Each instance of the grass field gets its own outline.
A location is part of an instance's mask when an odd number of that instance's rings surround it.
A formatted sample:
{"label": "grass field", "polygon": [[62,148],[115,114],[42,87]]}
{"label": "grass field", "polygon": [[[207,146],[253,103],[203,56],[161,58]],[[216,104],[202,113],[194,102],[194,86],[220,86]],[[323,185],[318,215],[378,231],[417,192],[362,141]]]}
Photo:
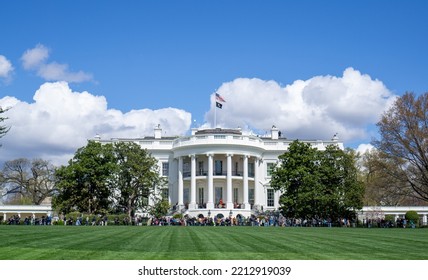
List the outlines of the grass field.
{"label": "grass field", "polygon": [[109,226],[105,227],[47,226],[0,226],[0,260],[101,260],[105,259],[116,260],[129,260],[133,259],[146,260],[158,259],[163,260],[215,259],[226,260],[237,259],[284,260],[288,259],[299,260],[315,260],[319,259],[330,260],[375,260],[382,259],[391,260],[395,259],[404,260],[413,259],[428,260],[428,229],[373,229],[351,228],[289,228],[267,227],[139,227]]}

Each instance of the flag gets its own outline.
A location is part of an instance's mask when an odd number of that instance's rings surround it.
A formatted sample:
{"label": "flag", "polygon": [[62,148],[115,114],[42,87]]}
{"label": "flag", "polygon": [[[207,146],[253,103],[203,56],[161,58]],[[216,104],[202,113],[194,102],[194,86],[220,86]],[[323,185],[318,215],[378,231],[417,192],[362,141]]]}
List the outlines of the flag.
{"label": "flag", "polygon": [[221,103],[217,102],[216,102],[216,107],[220,109],[222,109],[222,105],[223,106]]}
{"label": "flag", "polygon": [[226,102],[222,96],[220,96],[217,92],[216,95],[216,100],[220,102]]}

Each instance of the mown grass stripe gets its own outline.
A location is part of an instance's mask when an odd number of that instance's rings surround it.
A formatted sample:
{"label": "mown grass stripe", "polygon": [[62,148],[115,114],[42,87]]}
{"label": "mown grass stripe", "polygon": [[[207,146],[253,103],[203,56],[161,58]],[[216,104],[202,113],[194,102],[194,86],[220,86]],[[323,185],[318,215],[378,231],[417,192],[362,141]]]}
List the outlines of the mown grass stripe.
{"label": "mown grass stripe", "polygon": [[428,229],[377,229],[343,228],[289,228],[267,227],[135,227],[114,226],[98,227],[54,226],[50,227],[36,226],[0,226],[0,239],[3,243],[0,247],[0,259],[97,259],[101,260],[106,259],[180,259],[184,260],[201,259],[327,259],[428,259]]}

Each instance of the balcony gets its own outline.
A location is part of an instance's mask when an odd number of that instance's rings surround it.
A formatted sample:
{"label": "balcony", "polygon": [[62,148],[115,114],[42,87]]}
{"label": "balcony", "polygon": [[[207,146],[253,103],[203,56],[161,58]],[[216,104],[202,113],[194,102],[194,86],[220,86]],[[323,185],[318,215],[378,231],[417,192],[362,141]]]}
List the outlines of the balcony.
{"label": "balcony", "polygon": [[182,137],[174,140],[173,145],[173,149],[178,148],[194,146],[203,145],[238,145],[242,146],[258,148],[259,149],[263,149],[263,142],[260,138],[253,136],[236,135],[224,134],[215,134],[211,135],[195,135],[187,137]]}
{"label": "balcony", "polygon": [[[197,170],[196,173],[196,177],[200,177],[203,176],[207,177],[208,175],[208,171],[206,170]],[[227,172],[225,171],[214,171],[213,174],[214,178],[216,176],[227,176]],[[235,177],[243,177],[243,171],[232,171],[232,176]],[[183,173],[183,178],[187,178],[191,177],[191,173],[190,171],[186,171],[184,172]],[[254,178],[254,172],[249,172],[248,175],[249,178]]]}

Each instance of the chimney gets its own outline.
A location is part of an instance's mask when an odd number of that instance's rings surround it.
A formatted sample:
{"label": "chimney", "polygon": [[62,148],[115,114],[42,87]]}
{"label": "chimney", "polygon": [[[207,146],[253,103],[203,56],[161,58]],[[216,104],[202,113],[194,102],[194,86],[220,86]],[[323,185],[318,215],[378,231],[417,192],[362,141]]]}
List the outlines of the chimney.
{"label": "chimney", "polygon": [[276,140],[279,138],[279,132],[278,127],[277,129],[275,125],[273,125],[271,131],[271,139]]}
{"label": "chimney", "polygon": [[157,139],[161,139],[162,137],[162,127],[161,129],[160,124],[158,124],[157,127],[154,128],[154,138]]}

